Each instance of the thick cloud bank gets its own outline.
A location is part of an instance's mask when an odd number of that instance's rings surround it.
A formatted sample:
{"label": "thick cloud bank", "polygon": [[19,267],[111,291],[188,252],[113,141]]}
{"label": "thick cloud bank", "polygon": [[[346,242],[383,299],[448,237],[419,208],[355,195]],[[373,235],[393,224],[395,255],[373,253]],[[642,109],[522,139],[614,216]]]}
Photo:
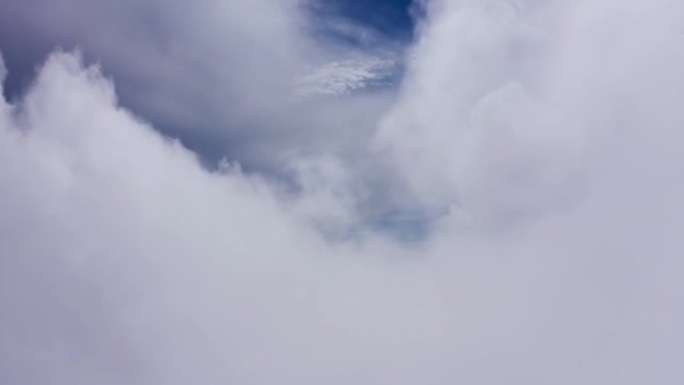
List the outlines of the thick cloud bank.
{"label": "thick cloud bank", "polygon": [[294,168],[302,188],[294,192],[265,176],[246,174],[226,162],[216,173],[205,170],[193,153],[119,106],[113,84],[74,54],[58,52],[49,58],[22,99],[0,103],[0,383],[15,384],[437,384],[679,384],[684,375],[680,361],[684,344],[681,272],[684,267],[684,184],[679,177],[684,165],[681,98],[684,90],[681,4],[675,0],[567,2],[493,1],[431,1],[397,104],[384,120],[368,152],[384,156],[387,178],[407,187],[406,199],[428,211],[435,207],[446,212],[420,242],[407,244],[371,231],[348,235],[344,230],[359,226],[357,178],[349,160],[302,161]]}

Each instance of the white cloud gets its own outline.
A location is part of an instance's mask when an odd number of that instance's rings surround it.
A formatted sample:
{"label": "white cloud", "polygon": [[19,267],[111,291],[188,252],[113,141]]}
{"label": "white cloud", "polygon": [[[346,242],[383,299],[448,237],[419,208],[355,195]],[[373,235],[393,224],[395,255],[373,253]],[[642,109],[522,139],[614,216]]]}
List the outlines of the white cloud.
{"label": "white cloud", "polygon": [[[359,268],[367,262],[349,260],[347,246],[330,246],[311,230],[295,208],[286,208],[266,182],[244,176],[238,171],[215,174],[202,170],[194,155],[117,107],[111,84],[100,77],[95,69],[82,70],[77,57],[58,53],[49,59],[26,98],[16,106],[3,104],[0,137],[3,169],[0,173],[2,268],[0,307],[5,316],[0,324],[3,382],[34,384],[74,382],[126,383],[212,383],[216,381],[270,383],[282,379],[308,381],[333,377],[337,355],[351,356],[358,349],[344,341],[374,335],[364,324],[363,309],[387,312],[398,319],[387,319],[397,330],[368,343],[382,349],[382,342],[429,319],[415,318],[402,303],[382,303],[392,298],[389,292],[372,293],[372,301],[349,295],[359,281],[372,288],[375,274]],[[321,351],[325,344],[339,345],[337,349]]]}
{"label": "white cloud", "polygon": [[680,108],[684,51],[679,41],[681,5],[673,0],[648,2],[603,0],[592,3],[543,3],[532,1],[444,2],[431,13],[397,106],[383,126],[375,144],[391,158],[390,171],[405,177],[423,202],[460,203],[422,243],[407,245],[376,235],[346,240],[324,238],[310,218],[353,219],[360,177],[333,156],[323,163],[294,161],[302,192],[287,195],[268,177],[243,174],[236,165],[214,173],[202,168],[194,155],[118,105],[112,84],[93,69],[84,69],[75,55],[58,53],[49,59],[25,97],[12,104],[0,101],[0,382],[14,384],[185,384],[189,383],[404,384],[675,384],[682,378],[681,283],[684,184],[678,179],[684,160],[681,148],[684,113]]}
{"label": "white cloud", "polygon": [[337,96],[349,94],[366,88],[373,85],[377,86],[381,85],[385,87],[391,86],[393,81],[402,76],[398,72],[397,63],[393,60],[374,57],[360,59],[340,61],[326,64],[318,68],[311,74],[299,78],[295,88],[295,93],[301,97],[322,95]]}

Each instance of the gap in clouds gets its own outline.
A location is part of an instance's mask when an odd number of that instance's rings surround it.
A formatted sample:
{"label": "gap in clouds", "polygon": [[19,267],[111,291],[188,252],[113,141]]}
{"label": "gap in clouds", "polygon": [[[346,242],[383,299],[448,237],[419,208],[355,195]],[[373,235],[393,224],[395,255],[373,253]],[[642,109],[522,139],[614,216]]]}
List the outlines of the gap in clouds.
{"label": "gap in clouds", "polygon": [[[178,0],[166,4],[152,0],[114,4],[103,1],[68,0],[61,5],[35,0],[10,0],[0,4],[0,43],[11,73],[4,92],[11,98],[19,97],[28,87],[37,67],[54,48],[78,49],[89,63],[99,63],[104,73],[115,81],[122,105],[151,122],[160,132],[180,140],[199,155],[206,167],[214,170],[222,159],[239,163],[244,172],[262,174],[280,180],[286,190],[302,190],[297,173],[299,158],[329,158],[356,178],[357,200],[368,223],[386,223],[400,209],[394,198],[386,196],[393,179],[381,169],[385,166],[366,150],[380,119],[393,103],[403,76],[407,37],[412,28],[406,2],[367,2],[362,8],[348,3],[255,1],[249,4],[236,0],[221,2],[205,0],[192,4]],[[361,31],[372,38],[366,42],[331,38],[336,32],[353,34]],[[364,19],[363,13],[376,16]],[[325,8],[326,12],[308,12]],[[76,8],[79,12],[62,12]]]}

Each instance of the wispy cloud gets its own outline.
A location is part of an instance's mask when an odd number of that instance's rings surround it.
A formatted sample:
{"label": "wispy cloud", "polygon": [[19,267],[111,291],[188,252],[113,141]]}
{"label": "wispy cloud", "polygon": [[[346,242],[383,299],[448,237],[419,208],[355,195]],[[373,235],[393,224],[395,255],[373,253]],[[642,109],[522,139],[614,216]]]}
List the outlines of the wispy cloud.
{"label": "wispy cloud", "polygon": [[328,95],[333,96],[346,95],[356,91],[361,91],[370,87],[386,88],[395,84],[401,76],[399,67],[395,60],[374,57],[328,63],[314,70],[312,74],[303,76],[296,81],[295,93],[300,96]]}

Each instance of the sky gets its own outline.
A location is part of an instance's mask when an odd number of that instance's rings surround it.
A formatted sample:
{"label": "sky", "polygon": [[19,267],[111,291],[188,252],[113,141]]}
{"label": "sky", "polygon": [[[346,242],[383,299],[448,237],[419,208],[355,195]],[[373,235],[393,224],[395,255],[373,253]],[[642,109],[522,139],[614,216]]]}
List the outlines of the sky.
{"label": "sky", "polygon": [[605,385],[678,384],[682,383],[684,267],[684,183],[679,176],[684,165],[681,96],[684,91],[681,2],[676,0],[435,0],[358,2],[323,0],[59,0],[5,0],[0,3],[0,307],[0,383],[32,385],[93,384],[324,384]]}

